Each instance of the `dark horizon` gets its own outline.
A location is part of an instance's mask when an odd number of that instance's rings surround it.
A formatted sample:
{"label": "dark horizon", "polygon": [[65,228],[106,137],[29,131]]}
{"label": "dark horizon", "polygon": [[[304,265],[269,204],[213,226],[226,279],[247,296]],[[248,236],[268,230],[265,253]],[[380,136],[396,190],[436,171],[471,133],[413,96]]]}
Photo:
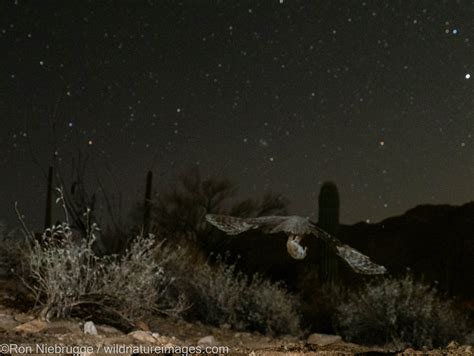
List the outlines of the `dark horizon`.
{"label": "dark horizon", "polygon": [[[260,197],[266,190],[281,193],[291,201],[290,213],[317,217],[318,192],[323,181],[335,181],[341,197],[341,222],[347,224],[368,220],[374,222],[400,214],[420,204],[461,205],[474,200],[474,148],[473,144],[474,114],[473,62],[474,6],[471,2],[366,2],[358,3],[293,1],[173,3],[138,2],[133,4],[107,2],[74,4],[54,1],[35,3],[18,0],[0,5],[0,40],[7,50],[2,59],[0,113],[2,118],[0,170],[6,172],[0,176],[0,218],[12,227],[18,225],[13,207],[16,200],[30,227],[42,226],[46,186],[45,175],[57,143],[57,159],[61,159],[66,172],[78,147],[93,158],[90,174],[103,176],[110,185],[104,161],[110,165],[118,186],[129,204],[143,198],[146,171],[153,169],[155,191],[172,183],[178,173],[198,165],[204,175],[219,174],[240,185],[239,197]],[[50,128],[54,115],[56,140]]]}
{"label": "dark horizon", "polygon": [[[40,208],[35,215],[28,215],[29,210],[25,202],[15,201],[18,206],[18,211],[22,214],[22,218],[28,227],[34,230],[42,229],[43,225],[46,203],[46,181],[41,198],[44,201],[35,201]],[[341,221],[341,225],[352,226],[360,223],[373,224],[379,224],[388,219],[399,217],[416,208],[421,207],[441,207],[445,206],[456,207],[461,207],[469,204],[474,203],[474,199],[469,201],[463,202],[458,204],[440,203],[422,203],[409,207],[405,210],[393,215],[383,217],[379,220],[374,221],[369,219],[350,222]],[[129,219],[131,214],[135,206],[142,204],[145,190],[145,180],[144,178],[141,187],[137,184],[135,197],[135,201],[131,199],[125,202],[123,218]],[[21,226],[21,221],[12,205],[12,220],[0,219],[0,223],[5,223],[8,229],[16,228]],[[290,201],[288,206],[290,215],[297,214],[310,217],[311,220],[317,221],[318,210],[317,201],[317,194],[316,196],[316,204],[311,214],[299,213],[295,212],[294,208],[295,204]],[[53,206],[53,217],[55,221],[59,221],[63,220],[64,214],[59,203]],[[242,194],[242,189],[239,189],[237,195],[230,201],[236,201],[251,197],[252,198],[260,198],[264,195],[256,196]],[[103,199],[99,199],[101,203],[100,207],[102,211],[101,221],[106,224],[109,222],[109,218],[104,210]],[[153,187],[153,193],[154,197],[158,192],[163,192],[173,185],[169,184],[161,187]],[[341,212],[344,212],[344,205],[341,203]],[[90,187],[98,187],[92,183]],[[109,197],[113,196],[108,191]],[[54,199],[58,195],[54,193]],[[282,197],[289,200],[287,196]]]}

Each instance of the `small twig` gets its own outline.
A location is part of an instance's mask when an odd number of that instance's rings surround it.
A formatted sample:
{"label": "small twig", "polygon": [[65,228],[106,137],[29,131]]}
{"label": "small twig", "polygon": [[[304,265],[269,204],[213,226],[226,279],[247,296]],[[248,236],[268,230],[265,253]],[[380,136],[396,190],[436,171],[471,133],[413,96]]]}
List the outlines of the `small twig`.
{"label": "small twig", "polygon": [[26,235],[32,239],[34,239],[34,235],[32,233],[27,227],[22,215],[19,210],[18,207],[18,203],[19,202],[15,201],[14,206],[18,217],[22,225],[22,227]]}

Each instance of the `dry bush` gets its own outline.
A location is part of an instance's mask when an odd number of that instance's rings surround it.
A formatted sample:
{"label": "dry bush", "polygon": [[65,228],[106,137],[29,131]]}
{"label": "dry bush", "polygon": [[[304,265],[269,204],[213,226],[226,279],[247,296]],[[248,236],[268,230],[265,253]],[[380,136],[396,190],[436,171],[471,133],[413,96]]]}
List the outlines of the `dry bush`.
{"label": "dry bush", "polygon": [[[267,193],[259,199],[249,199],[241,200],[237,199],[238,186],[228,179],[216,176],[203,177],[198,169],[192,169],[179,176],[172,186],[157,195],[152,204],[152,231],[158,235],[163,235],[175,239],[179,239],[182,244],[184,239],[193,240],[202,245],[208,244],[212,228],[205,220],[204,216],[209,213],[220,214],[227,214],[244,217],[270,215],[286,215],[289,201],[280,194]],[[141,221],[143,211],[139,209],[134,212],[134,221]]]}
{"label": "dry bush", "polygon": [[21,262],[24,255],[24,251],[26,244],[25,240],[21,238],[16,230],[7,231],[6,226],[0,221],[0,277],[11,277],[14,273],[18,272],[21,266]]}
{"label": "dry bush", "polygon": [[452,340],[462,341],[467,331],[466,319],[454,309],[452,301],[442,299],[435,288],[415,280],[408,275],[400,279],[391,278],[367,284],[364,288],[357,293],[349,295],[348,300],[337,307],[336,320],[340,333],[349,340],[361,343],[382,345],[387,344],[392,345],[400,349],[410,346],[419,348],[423,346],[432,347],[444,346]]}
{"label": "dry bush", "polygon": [[25,281],[36,297],[37,301],[42,308],[41,315],[45,318],[70,316],[74,309],[89,305],[112,311],[126,319],[133,320],[155,311],[170,312],[181,310],[180,300],[170,300],[167,296],[166,292],[172,280],[165,273],[162,265],[164,261],[156,256],[163,256],[160,244],[156,244],[152,237],[137,237],[123,255],[101,257],[97,256],[92,247],[96,239],[97,228],[93,223],[86,239],[76,241],[67,223],[63,223],[46,230],[41,239],[31,241],[26,268],[29,273]]}
{"label": "dry bush", "polygon": [[297,284],[296,289],[301,300],[302,305],[303,321],[304,325],[307,325],[318,332],[329,334],[334,334],[336,331],[334,327],[334,316],[336,313],[338,305],[343,301],[347,293],[344,283],[335,284],[331,283],[321,284],[317,268],[314,264],[309,264],[301,269],[297,275]]}
{"label": "dry bush", "polygon": [[254,275],[246,291],[243,296],[246,316],[247,314],[247,323],[250,329],[273,334],[288,334],[298,336],[301,334],[301,319],[299,311],[300,304],[296,296],[290,294],[286,290],[280,283],[273,283],[265,279],[258,275]]}
{"label": "dry bush", "polygon": [[192,306],[186,313],[187,318],[218,326],[227,324],[234,328],[261,332],[267,334],[288,334],[297,335],[301,334],[300,323],[300,316],[298,312],[299,305],[296,298],[287,292],[282,285],[270,282],[257,275],[250,279],[241,273],[237,272],[234,265],[226,265],[220,258],[214,266],[208,263],[190,264],[184,262],[189,260],[184,252],[182,258],[177,265],[167,269],[175,271],[176,280],[173,287],[185,293],[187,300],[192,301]]}

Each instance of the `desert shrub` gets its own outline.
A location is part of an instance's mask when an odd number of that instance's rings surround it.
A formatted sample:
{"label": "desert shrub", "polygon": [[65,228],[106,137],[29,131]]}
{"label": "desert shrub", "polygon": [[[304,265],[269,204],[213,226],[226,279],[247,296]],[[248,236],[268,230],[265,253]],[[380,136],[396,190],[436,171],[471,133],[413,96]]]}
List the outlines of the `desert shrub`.
{"label": "desert shrub", "polygon": [[247,319],[247,324],[250,329],[273,334],[288,334],[297,336],[301,333],[299,309],[300,305],[298,299],[294,296],[287,292],[283,285],[279,283],[274,283],[261,277],[260,275],[255,274],[247,288],[242,296],[243,299],[244,313]]}
{"label": "desert shrub", "polygon": [[461,341],[467,330],[465,318],[455,309],[451,300],[442,300],[435,287],[414,280],[412,276],[408,275],[403,278],[390,278],[367,284],[359,292],[348,295],[348,300],[337,307],[336,320],[337,326],[341,334],[351,341],[370,344],[390,344],[401,349],[408,346],[417,347],[427,346],[432,347],[444,346],[451,340]]}
{"label": "desert shrub", "polygon": [[188,276],[191,278],[182,279],[180,284],[187,293],[189,298],[193,301],[193,306],[189,313],[206,323],[217,325],[227,323],[244,329],[245,326],[239,316],[242,311],[239,301],[246,287],[247,281],[244,276],[235,273],[233,266],[220,265],[213,268],[206,263],[195,267],[193,274]]}
{"label": "desert shrub", "polygon": [[345,299],[347,283],[339,283],[321,283],[318,266],[312,263],[300,266],[295,275],[295,288],[301,301],[302,306],[301,309],[303,317],[303,324],[320,333],[333,334],[337,331],[334,328],[334,316],[336,313],[336,307]]}
{"label": "desert shrub", "polygon": [[7,231],[6,227],[0,220],[0,277],[10,277],[19,270],[21,266],[21,262],[24,255],[24,251],[26,244],[24,238],[23,240],[17,230],[13,230]]}
{"label": "desert shrub", "polygon": [[[218,214],[227,214],[245,217],[269,215],[286,215],[289,201],[280,194],[268,192],[259,199],[254,198],[242,200],[237,198],[238,186],[227,178],[216,176],[203,177],[199,169],[195,168],[180,174],[172,185],[158,194],[152,202],[152,232],[163,235],[183,243],[183,239],[194,240],[202,246],[208,243],[212,228],[204,219],[205,214],[211,213]],[[142,205],[131,214],[134,220],[142,223],[143,216]]]}
{"label": "desert shrub", "polygon": [[93,223],[86,239],[75,240],[68,224],[63,223],[46,230],[40,239],[32,239],[27,259],[25,282],[35,295],[38,303],[42,308],[42,317],[68,317],[74,309],[90,304],[115,313],[130,320],[136,319],[155,311],[171,312],[180,310],[179,300],[170,300],[165,292],[172,281],[165,273],[163,267],[164,260],[156,256],[163,257],[160,244],[156,244],[152,236],[146,237],[138,236],[123,255],[98,257],[92,247],[96,239],[97,228]]}
{"label": "desert shrub", "polygon": [[171,269],[175,271],[176,281],[174,286],[184,292],[188,300],[192,301],[192,305],[186,314],[188,318],[219,326],[227,324],[234,328],[257,331],[267,334],[289,334],[296,335],[300,334],[300,317],[298,313],[298,301],[283,286],[277,283],[273,283],[257,275],[250,278],[241,273],[236,271],[235,265],[227,265],[219,258],[216,264],[211,265],[207,262],[198,264],[186,265],[183,261],[190,260],[184,257],[179,265]]}

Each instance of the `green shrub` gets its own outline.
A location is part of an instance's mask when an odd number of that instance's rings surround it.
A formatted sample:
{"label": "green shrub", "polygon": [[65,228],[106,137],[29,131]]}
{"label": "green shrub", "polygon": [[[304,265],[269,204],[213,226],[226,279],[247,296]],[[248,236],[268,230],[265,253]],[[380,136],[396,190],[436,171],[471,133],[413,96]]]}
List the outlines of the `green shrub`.
{"label": "green shrub", "polygon": [[452,301],[442,299],[435,288],[423,283],[416,281],[408,275],[400,279],[391,278],[368,284],[357,293],[349,294],[347,301],[337,306],[336,323],[341,334],[348,340],[368,344],[390,344],[400,349],[410,346],[419,348],[423,346],[432,347],[446,346],[451,340],[461,341],[467,331],[466,320],[453,306]]}

